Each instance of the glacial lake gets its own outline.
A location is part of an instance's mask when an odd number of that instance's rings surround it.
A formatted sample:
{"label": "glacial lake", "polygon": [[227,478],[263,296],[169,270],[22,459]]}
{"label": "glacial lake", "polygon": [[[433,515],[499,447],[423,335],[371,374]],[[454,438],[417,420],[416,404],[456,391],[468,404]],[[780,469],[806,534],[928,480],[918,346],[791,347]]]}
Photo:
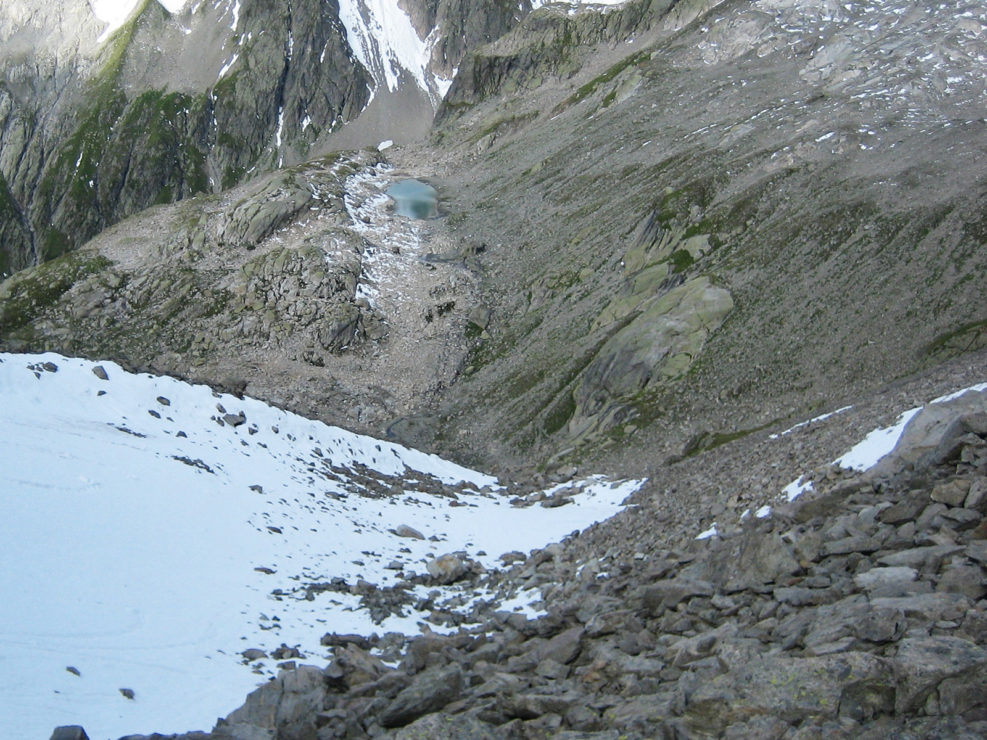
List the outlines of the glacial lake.
{"label": "glacial lake", "polygon": [[438,216],[438,192],[431,186],[415,179],[407,179],[393,183],[385,193],[395,201],[395,210],[397,214],[411,218],[422,219],[434,218]]}

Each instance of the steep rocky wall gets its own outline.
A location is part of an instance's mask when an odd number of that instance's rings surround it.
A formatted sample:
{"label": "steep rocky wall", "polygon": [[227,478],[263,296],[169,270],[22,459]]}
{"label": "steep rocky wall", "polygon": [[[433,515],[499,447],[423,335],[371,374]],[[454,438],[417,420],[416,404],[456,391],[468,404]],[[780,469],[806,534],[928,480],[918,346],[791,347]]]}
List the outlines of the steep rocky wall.
{"label": "steep rocky wall", "polygon": [[673,0],[635,0],[608,12],[570,14],[565,6],[548,6],[525,18],[523,24],[514,32],[501,36],[496,42],[477,48],[463,58],[459,73],[437,113],[438,124],[454,118],[463,110],[489,97],[537,88],[547,78],[569,78],[577,72],[597,44],[618,44],[636,33],[644,32],[665,15],[674,4]]}
{"label": "steep rocky wall", "polygon": [[42,88],[14,90],[8,79],[16,77],[17,68],[7,68],[7,93],[0,102],[0,165],[31,238],[9,232],[0,247],[12,270],[65,253],[111,224],[150,205],[232,186],[250,170],[296,160],[322,133],[359,113],[369,97],[367,74],[350,56],[333,4],[297,1],[286,6],[255,2],[242,2],[236,26],[218,40],[219,54],[208,46],[200,64],[214,75],[207,88],[190,89],[189,80],[203,76],[201,68],[186,74],[170,65],[171,56],[185,53],[191,29],[212,28],[228,17],[213,17],[217,7],[201,9],[195,16],[174,17],[155,2],[147,2],[137,16],[117,32],[97,53],[91,69],[69,63],[64,82],[34,83]]}

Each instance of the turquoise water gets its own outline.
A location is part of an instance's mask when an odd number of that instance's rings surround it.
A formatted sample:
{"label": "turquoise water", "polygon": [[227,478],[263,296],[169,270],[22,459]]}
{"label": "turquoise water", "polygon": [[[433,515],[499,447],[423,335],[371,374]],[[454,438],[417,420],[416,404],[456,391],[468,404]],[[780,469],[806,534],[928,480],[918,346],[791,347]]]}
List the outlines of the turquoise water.
{"label": "turquoise water", "polygon": [[396,204],[395,209],[397,214],[416,219],[428,219],[438,216],[438,193],[432,186],[414,179],[408,179],[394,183],[387,189],[386,194],[394,200]]}

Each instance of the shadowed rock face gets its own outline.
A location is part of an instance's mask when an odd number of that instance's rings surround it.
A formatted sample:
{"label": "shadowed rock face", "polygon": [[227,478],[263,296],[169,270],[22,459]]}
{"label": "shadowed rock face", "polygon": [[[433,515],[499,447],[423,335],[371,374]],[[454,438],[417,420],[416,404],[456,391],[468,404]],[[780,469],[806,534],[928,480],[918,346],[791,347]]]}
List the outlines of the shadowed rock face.
{"label": "shadowed rock face", "polygon": [[[250,169],[267,169],[304,152],[323,131],[356,115],[369,99],[368,77],[351,57],[331,4],[297,2],[286,12],[267,3],[242,2],[236,30],[230,28],[228,10],[222,3],[174,18],[152,1],[141,12],[101,45],[82,45],[53,78],[23,76],[14,62],[0,59],[0,176],[6,185],[8,207],[20,215],[0,242],[1,265],[7,272],[68,252],[107,226],[150,205],[232,186]],[[197,44],[201,55],[187,73],[181,64]],[[59,39],[43,24],[51,45]]]}

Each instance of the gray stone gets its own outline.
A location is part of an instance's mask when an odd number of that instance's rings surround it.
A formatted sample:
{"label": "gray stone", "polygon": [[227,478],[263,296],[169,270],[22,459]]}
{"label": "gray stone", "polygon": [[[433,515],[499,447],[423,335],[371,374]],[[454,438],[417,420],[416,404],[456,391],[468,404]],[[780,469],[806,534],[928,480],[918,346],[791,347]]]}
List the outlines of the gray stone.
{"label": "gray stone", "polygon": [[987,392],[970,391],[957,398],[944,403],[929,404],[909,420],[894,450],[883,458],[868,472],[868,476],[874,479],[890,476],[903,471],[910,466],[920,468],[938,464],[950,456],[955,441],[966,434],[984,427],[985,411],[987,407]]}
{"label": "gray stone", "polygon": [[962,594],[947,592],[934,592],[901,597],[882,597],[873,599],[872,603],[875,608],[901,610],[908,618],[930,621],[953,621],[962,619],[970,604],[970,600]]}
{"label": "gray stone", "polygon": [[971,559],[983,565],[987,565],[987,540],[973,540],[967,544],[964,550],[964,554]]}
{"label": "gray stone", "polygon": [[797,587],[780,587],[773,590],[774,599],[782,603],[798,607],[822,603],[826,600],[826,593],[817,589],[813,589]]}
{"label": "gray stone", "polygon": [[439,740],[443,738],[454,738],[458,740],[501,740],[504,736],[500,729],[468,714],[449,715],[440,713],[432,713],[392,732],[387,736],[396,740]]}
{"label": "gray stone", "polygon": [[776,533],[747,538],[735,563],[731,565],[731,575],[725,587],[727,591],[735,591],[752,584],[771,583],[785,576],[793,575],[801,571],[801,567],[793,553],[793,548]]}
{"label": "gray stone", "polygon": [[964,508],[974,509],[984,513],[987,508],[987,477],[979,476],[971,482],[968,494],[963,504]]}
{"label": "gray stone", "polygon": [[879,540],[873,537],[862,535],[855,535],[824,543],[822,547],[822,553],[827,556],[842,555],[853,553],[871,553],[880,549],[882,544]]}
{"label": "gray stone", "polygon": [[976,668],[987,669],[987,652],[981,647],[964,639],[948,636],[906,638],[900,641],[894,659],[894,668],[897,684],[897,695],[895,701],[895,711],[899,713],[911,713],[923,710],[930,695],[943,680],[956,677]]}
{"label": "gray stone", "polygon": [[426,563],[427,572],[431,575],[435,582],[441,585],[447,585],[463,578],[469,573],[469,567],[463,559],[454,554],[446,554],[430,560]]}
{"label": "gray stone", "polygon": [[878,608],[872,610],[865,616],[855,622],[854,627],[856,636],[863,640],[876,643],[883,643],[892,642],[899,639],[904,635],[908,624],[903,611],[896,609]]}
{"label": "gray stone", "polygon": [[715,592],[715,586],[710,582],[687,579],[670,579],[645,587],[642,592],[642,599],[645,609],[653,615],[660,615],[663,611],[674,608],[682,602],[698,596],[712,596]]}
{"label": "gray stone", "polygon": [[907,549],[879,557],[878,562],[882,566],[901,567],[907,567],[919,570],[926,568],[937,571],[943,560],[949,556],[962,551],[963,547],[959,545],[933,545],[931,546]]}
{"label": "gray stone", "polygon": [[92,367],[92,372],[98,379],[103,380],[108,380],[108,375],[104,367],[99,365]]}
{"label": "gray stone", "polygon": [[983,570],[977,565],[954,564],[948,567],[941,573],[935,591],[960,593],[975,601],[980,599],[987,595],[987,587],[985,583]]}
{"label": "gray stone", "polygon": [[347,644],[335,648],[333,661],[325,670],[325,674],[331,683],[341,687],[350,689],[365,683],[375,681],[391,670],[378,658],[356,644]]}
{"label": "gray stone", "polygon": [[508,715],[526,720],[534,719],[546,714],[564,714],[583,697],[575,696],[529,693],[524,693],[507,697],[505,704],[505,709]]}
{"label": "gray stone", "polygon": [[[744,670],[719,675],[700,683],[687,701],[685,718],[694,735],[716,735],[732,725],[744,722],[755,716],[774,716],[793,724],[808,718],[836,718],[842,704],[844,695],[881,693],[894,690],[894,678],[890,661],[862,652],[845,652],[835,655],[799,658],[784,654],[755,657]],[[868,687],[866,692],[858,689],[861,685]]]}
{"label": "gray stone", "polygon": [[926,506],[928,499],[927,493],[923,491],[909,493],[901,500],[882,510],[878,515],[878,519],[886,524],[897,525],[915,520]]}
{"label": "gray stone", "polygon": [[940,502],[952,507],[962,506],[967,497],[970,488],[970,484],[969,480],[960,478],[937,483],[933,488],[930,495],[933,501]]}
{"label": "gray stone", "polygon": [[82,726],[74,725],[72,726],[62,726],[55,728],[49,740],[90,740]]}
{"label": "gray stone", "polygon": [[392,531],[397,536],[407,538],[412,538],[422,540],[426,538],[420,531],[402,523]]}
{"label": "gray stone", "polygon": [[403,726],[422,716],[439,710],[458,697],[462,691],[463,677],[462,670],[456,665],[445,668],[426,670],[416,676],[411,685],[400,692],[379,715],[378,720],[382,727],[391,728]]}
{"label": "gray stone", "polygon": [[[223,725],[229,728],[229,737],[265,737],[264,732],[268,732],[268,738],[276,731],[284,736],[300,735],[307,731],[314,733],[315,715],[325,708],[328,684],[326,675],[322,670],[313,666],[302,665],[293,670],[281,672],[277,678],[261,686],[249,695],[244,705],[233,712],[223,721]],[[243,735],[247,728],[252,728],[253,734]]]}
{"label": "gray stone", "polygon": [[[914,568],[903,566],[893,566],[889,567],[877,567],[854,576],[854,582],[856,586],[874,596],[901,596],[917,592],[914,588],[918,573]],[[931,590],[930,586],[926,587],[925,591]]]}
{"label": "gray stone", "polygon": [[564,665],[572,662],[579,655],[580,645],[585,630],[581,627],[573,627],[564,631],[538,646],[535,652],[537,662],[548,659]]}
{"label": "gray stone", "polygon": [[242,411],[235,414],[225,414],[223,417],[223,421],[227,424],[234,427],[238,427],[246,423],[246,416]]}
{"label": "gray stone", "polygon": [[956,532],[962,532],[973,528],[980,524],[983,518],[981,512],[974,509],[960,507],[956,507],[943,512],[940,516],[945,525]]}

